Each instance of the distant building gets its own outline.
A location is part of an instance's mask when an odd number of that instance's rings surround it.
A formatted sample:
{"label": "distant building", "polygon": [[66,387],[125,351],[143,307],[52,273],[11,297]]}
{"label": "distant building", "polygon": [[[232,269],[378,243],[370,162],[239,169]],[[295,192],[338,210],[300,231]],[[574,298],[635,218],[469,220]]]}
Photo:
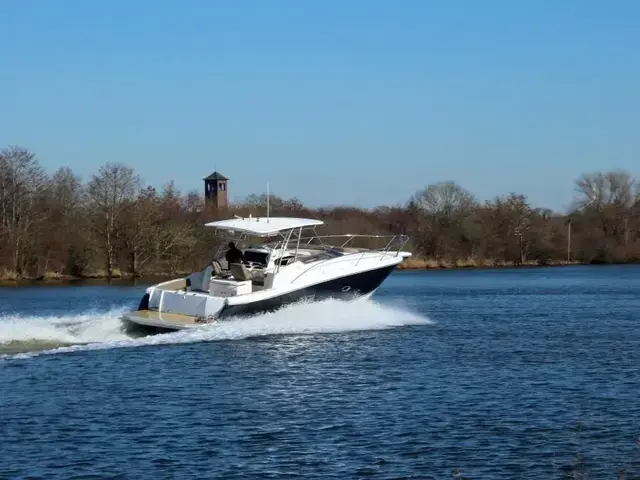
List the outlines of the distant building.
{"label": "distant building", "polygon": [[205,183],[205,205],[213,205],[219,209],[225,209],[228,205],[228,178],[214,170],[214,172],[203,179]]}

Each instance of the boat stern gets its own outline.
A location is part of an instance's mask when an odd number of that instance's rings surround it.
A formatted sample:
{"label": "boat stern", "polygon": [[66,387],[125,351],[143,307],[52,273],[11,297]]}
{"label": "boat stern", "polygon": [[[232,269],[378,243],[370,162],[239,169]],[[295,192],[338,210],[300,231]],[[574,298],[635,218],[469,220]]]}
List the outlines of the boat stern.
{"label": "boat stern", "polygon": [[212,316],[208,318],[204,317],[198,317],[187,315],[162,312],[151,310],[138,310],[122,315],[122,320],[144,327],[151,327],[162,330],[172,331],[198,327],[208,323],[214,322],[216,317]]}
{"label": "boat stern", "polygon": [[196,327],[215,321],[227,303],[226,298],[214,297],[204,292],[180,290],[175,291],[162,289],[159,285],[147,288],[139,303],[138,310],[121,315],[123,320],[139,325],[170,330],[176,330]]}

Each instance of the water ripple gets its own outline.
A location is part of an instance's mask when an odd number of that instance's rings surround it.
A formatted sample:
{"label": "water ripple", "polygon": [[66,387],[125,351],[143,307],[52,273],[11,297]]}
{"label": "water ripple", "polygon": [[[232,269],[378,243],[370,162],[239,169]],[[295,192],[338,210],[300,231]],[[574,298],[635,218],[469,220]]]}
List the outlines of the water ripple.
{"label": "water ripple", "polygon": [[[79,346],[55,355],[13,357],[0,365],[3,393],[0,397],[0,477],[59,478],[107,478],[342,479],[517,478],[558,478],[584,468],[591,478],[617,478],[617,469],[625,468],[629,478],[640,472],[640,402],[640,325],[638,316],[640,275],[586,268],[580,276],[559,269],[516,272],[436,272],[400,274],[391,278],[377,299],[385,304],[403,303],[435,320],[431,324],[410,322],[393,308],[361,311],[358,328],[339,330],[339,325],[358,313],[332,310],[305,310],[299,321],[333,324],[318,330],[295,328],[291,317],[269,317],[282,334],[273,336],[261,326],[253,336],[248,329],[202,332],[199,337],[172,334],[160,339],[122,339],[114,334],[98,348]],[[94,342],[100,329],[93,319],[90,327],[61,331],[49,325],[42,332],[68,342],[79,336]],[[29,324],[31,329],[67,314],[84,323],[87,313],[54,312]],[[8,296],[13,322],[31,308]],[[134,302],[140,289],[119,289],[122,304]],[[105,289],[105,299],[113,300],[114,290]],[[373,330],[364,329],[368,317]],[[129,345],[149,348],[114,348]],[[70,302],[61,297],[66,310]],[[383,324],[399,328],[380,329]]]}

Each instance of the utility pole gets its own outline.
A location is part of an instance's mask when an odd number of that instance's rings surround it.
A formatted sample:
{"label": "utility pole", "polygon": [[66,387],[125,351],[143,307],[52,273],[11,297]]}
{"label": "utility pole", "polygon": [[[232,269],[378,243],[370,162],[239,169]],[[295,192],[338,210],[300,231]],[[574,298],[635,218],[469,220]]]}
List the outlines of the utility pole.
{"label": "utility pole", "polygon": [[567,262],[570,263],[571,261],[571,219],[569,219],[568,222],[567,244]]}
{"label": "utility pole", "polygon": [[516,227],[513,234],[519,238],[519,248],[520,252],[519,259],[519,264],[522,265],[523,261],[523,250],[522,233],[520,228]]}

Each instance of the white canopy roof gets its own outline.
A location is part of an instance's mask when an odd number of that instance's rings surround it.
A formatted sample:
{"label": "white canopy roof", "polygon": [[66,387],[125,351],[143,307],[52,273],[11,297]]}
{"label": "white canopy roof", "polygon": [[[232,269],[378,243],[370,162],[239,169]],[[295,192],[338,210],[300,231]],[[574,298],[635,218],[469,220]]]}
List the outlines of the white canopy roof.
{"label": "white canopy roof", "polygon": [[237,218],[206,223],[205,226],[232,231],[241,232],[257,236],[269,236],[282,231],[299,228],[311,227],[321,225],[325,223],[319,220],[289,217],[249,217],[247,218]]}

